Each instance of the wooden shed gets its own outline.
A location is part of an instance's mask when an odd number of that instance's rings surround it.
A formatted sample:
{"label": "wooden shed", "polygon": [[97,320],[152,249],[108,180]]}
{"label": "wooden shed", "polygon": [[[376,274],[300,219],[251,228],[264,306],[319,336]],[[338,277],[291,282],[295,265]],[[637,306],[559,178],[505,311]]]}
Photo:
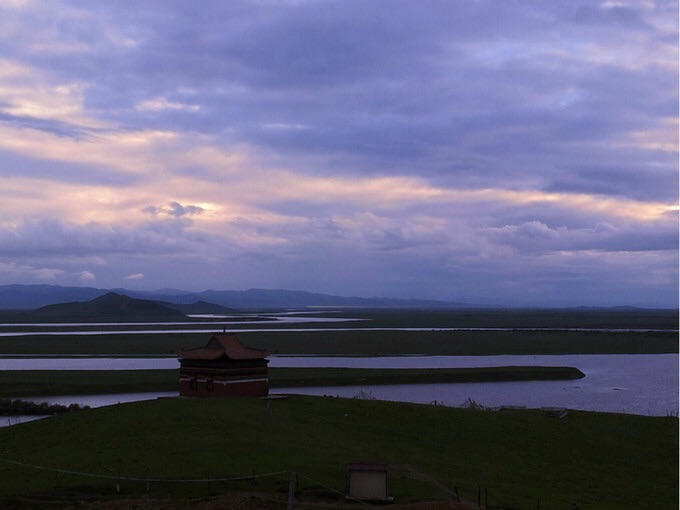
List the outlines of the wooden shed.
{"label": "wooden shed", "polygon": [[389,502],[393,499],[388,494],[388,486],[387,482],[388,474],[388,468],[386,464],[372,463],[353,463],[349,465],[348,482],[348,499],[371,501]]}
{"label": "wooden shed", "polygon": [[258,397],[268,395],[269,388],[267,351],[244,347],[233,333],[214,334],[205,347],[181,351],[177,353],[180,364],[179,389],[180,396],[209,397],[242,397],[247,396]]}

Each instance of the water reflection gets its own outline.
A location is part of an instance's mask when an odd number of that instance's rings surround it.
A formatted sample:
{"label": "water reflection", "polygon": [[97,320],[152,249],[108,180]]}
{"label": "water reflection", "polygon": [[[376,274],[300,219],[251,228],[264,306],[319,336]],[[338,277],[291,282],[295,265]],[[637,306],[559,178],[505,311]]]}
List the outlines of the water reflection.
{"label": "water reflection", "polygon": [[35,415],[13,415],[11,416],[0,416],[0,427],[3,427],[15,425],[32,421],[44,418],[47,416]]}
{"label": "water reflection", "polygon": [[661,416],[679,414],[678,383],[679,375],[677,354],[649,355],[568,355],[546,356],[539,355],[523,356],[440,356],[371,358],[286,360],[282,358],[277,362],[291,364],[303,362],[308,366],[351,366],[357,368],[435,368],[525,365],[548,366],[575,366],[585,374],[586,378],[570,381],[544,381],[398,385],[373,386],[298,388],[282,388],[274,391],[322,395],[333,395],[352,397],[361,391],[368,392],[377,399],[425,403],[435,402],[450,406],[460,406],[469,398],[485,406],[494,407],[507,405],[533,407],[557,406],[583,410]]}
{"label": "water reflection", "polygon": [[79,357],[54,357],[28,358],[15,357],[7,358],[0,358],[0,370],[6,370],[10,371],[17,370],[140,370],[173,369],[179,368],[179,362],[175,356],[158,358],[120,358],[83,356]]}
{"label": "water reflection", "polygon": [[124,403],[147,400],[152,400],[158,398],[178,397],[178,391],[170,392],[148,392],[96,395],[79,395],[61,396],[35,397],[25,398],[24,400],[38,403],[47,402],[50,404],[55,404],[68,405],[72,403],[77,403],[82,406],[99,407]]}

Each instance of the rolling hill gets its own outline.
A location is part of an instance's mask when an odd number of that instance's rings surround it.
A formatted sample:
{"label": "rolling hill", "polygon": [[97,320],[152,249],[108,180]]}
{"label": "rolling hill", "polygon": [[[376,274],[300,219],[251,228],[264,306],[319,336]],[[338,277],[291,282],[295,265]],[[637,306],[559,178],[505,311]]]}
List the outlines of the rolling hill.
{"label": "rolling hill", "polygon": [[110,292],[89,301],[78,301],[48,305],[23,314],[26,318],[35,319],[41,319],[52,318],[56,320],[88,320],[92,319],[103,320],[124,317],[128,320],[186,320],[187,316],[177,308],[149,300],[137,299],[111,292]]}

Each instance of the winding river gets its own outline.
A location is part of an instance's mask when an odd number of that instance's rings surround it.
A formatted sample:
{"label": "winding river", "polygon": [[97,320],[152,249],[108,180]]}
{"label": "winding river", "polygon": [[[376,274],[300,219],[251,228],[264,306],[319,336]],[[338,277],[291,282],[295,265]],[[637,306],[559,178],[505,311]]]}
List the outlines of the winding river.
{"label": "winding river", "polygon": [[[483,406],[565,407],[571,409],[659,416],[678,415],[678,354],[622,355],[433,356],[425,355],[362,357],[270,356],[270,367],[419,368],[454,368],[502,366],[515,365],[574,366],[587,375],[581,380],[397,385],[298,388],[274,388],[272,394],[291,393],[351,397],[362,395],[378,399],[453,406],[460,406],[470,399]],[[162,334],[211,333],[229,324],[231,332],[276,331],[326,331],[326,328],[310,327],[304,323],[351,322],[359,319],[328,317],[316,317],[311,314],[288,313],[268,316],[217,316],[211,315],[195,316],[192,322],[29,324],[4,324],[0,326],[0,337],[19,337],[27,335]],[[4,355],[0,360],[0,370],[130,370],[175,369],[179,366],[176,357],[42,356],[38,357]],[[104,395],[80,395],[29,399],[34,401],[66,404],[77,403],[94,407],[166,396],[176,396],[177,392]],[[381,328],[360,327],[348,328],[337,324],[332,330],[429,330],[433,328]],[[517,328],[455,328],[434,328],[450,331],[470,330],[509,331]],[[27,420],[35,417],[0,417],[0,426]],[[570,331],[631,331],[624,329],[591,329],[569,328]],[[238,329],[238,325],[256,326],[269,325],[267,329]],[[519,328],[528,331],[550,331],[556,328]],[[278,329],[275,324],[288,326]]]}
{"label": "winding river", "polygon": [[[335,357],[299,356],[271,356],[270,367],[419,368],[442,368],[521,365],[552,366],[575,366],[587,375],[580,380],[396,385],[296,388],[274,388],[272,394],[302,394],[353,397],[359,395],[385,400],[460,406],[470,399],[484,406],[565,407],[571,409],[656,416],[679,415],[678,385],[679,375],[677,354],[638,354],[628,355],[429,356]],[[0,358],[0,370],[78,370],[170,369],[179,367],[175,357],[153,358],[55,358]],[[68,404],[75,402],[93,407],[166,396],[176,396],[175,392],[166,393],[46,397],[31,399],[35,401]],[[6,418],[0,418],[0,425],[7,425]]]}

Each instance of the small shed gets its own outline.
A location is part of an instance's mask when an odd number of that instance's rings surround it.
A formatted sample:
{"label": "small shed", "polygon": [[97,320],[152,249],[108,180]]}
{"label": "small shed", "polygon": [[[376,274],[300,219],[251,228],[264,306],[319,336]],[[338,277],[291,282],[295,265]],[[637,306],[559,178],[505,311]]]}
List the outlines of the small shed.
{"label": "small shed", "polygon": [[349,464],[348,483],[348,499],[382,502],[388,502],[393,500],[388,494],[388,468],[386,464],[376,463],[354,463]]}
{"label": "small shed", "polygon": [[267,351],[243,346],[234,333],[223,333],[213,335],[205,347],[179,351],[177,355],[180,363],[179,392],[181,396],[206,397],[240,397],[249,396],[256,397],[267,396],[269,388]]}

